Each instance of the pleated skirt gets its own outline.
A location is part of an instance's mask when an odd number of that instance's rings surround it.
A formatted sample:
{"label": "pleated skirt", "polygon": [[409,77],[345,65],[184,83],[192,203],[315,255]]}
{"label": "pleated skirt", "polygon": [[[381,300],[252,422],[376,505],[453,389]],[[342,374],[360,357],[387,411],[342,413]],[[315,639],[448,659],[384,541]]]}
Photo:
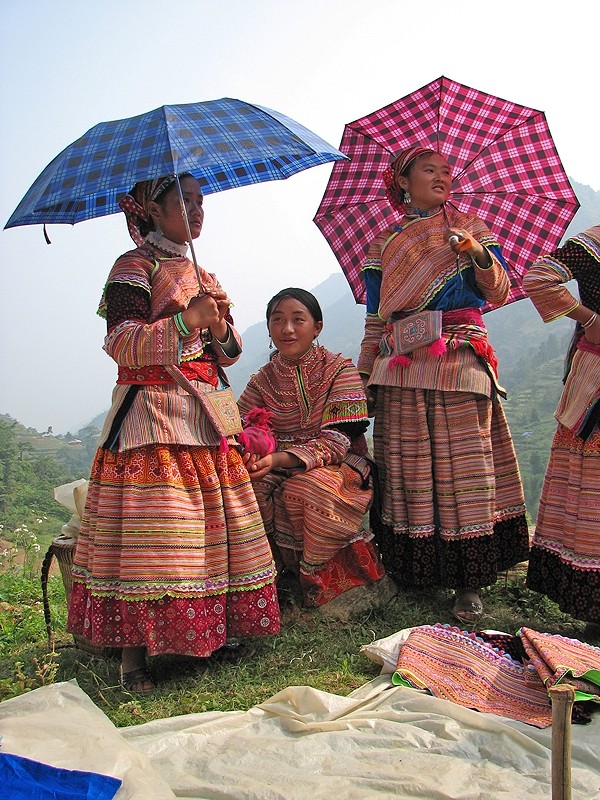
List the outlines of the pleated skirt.
{"label": "pleated skirt", "polygon": [[128,647],[146,646],[150,655],[169,653],[205,657],[225,644],[228,638],[278,633],[280,627],[274,563],[252,486],[237,449],[222,453],[218,449],[199,446],[151,445],[115,454],[100,448],[93,463],[84,517],[73,561],[73,587],[69,605],[68,630],[89,640],[93,646]]}
{"label": "pleated skirt", "polygon": [[600,429],[596,428],[586,442],[559,423],[552,443],[549,462],[543,484],[527,575],[527,587],[544,594],[557,603],[562,610],[578,619],[600,623]]}
{"label": "pleated skirt", "polygon": [[384,574],[383,566],[373,543],[366,515],[371,505],[373,493],[370,483],[360,472],[346,463],[315,468],[306,472],[274,471],[255,483],[254,487],[268,535],[281,570],[288,568],[297,574],[302,588],[304,606],[321,606],[349,589],[380,580]]}
{"label": "pleated skirt", "polygon": [[386,570],[400,586],[478,589],[496,582],[498,573],[528,558],[528,530],[523,489],[514,447],[502,405],[484,396],[467,393],[378,386],[374,433],[374,454],[379,473],[379,496],[374,511],[374,530]]}

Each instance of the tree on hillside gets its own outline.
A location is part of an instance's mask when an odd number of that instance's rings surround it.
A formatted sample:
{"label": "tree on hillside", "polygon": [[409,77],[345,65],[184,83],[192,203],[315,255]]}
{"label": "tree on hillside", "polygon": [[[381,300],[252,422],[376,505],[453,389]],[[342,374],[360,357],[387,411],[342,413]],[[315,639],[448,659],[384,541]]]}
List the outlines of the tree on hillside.
{"label": "tree on hillside", "polygon": [[[0,522],[7,532],[35,517],[45,515],[56,518],[57,522],[64,519],[64,513],[54,499],[54,487],[73,480],[72,475],[50,455],[36,455],[31,446],[22,447],[15,434],[15,429],[18,424],[15,420],[0,417]],[[23,457],[27,450],[27,457]]]}

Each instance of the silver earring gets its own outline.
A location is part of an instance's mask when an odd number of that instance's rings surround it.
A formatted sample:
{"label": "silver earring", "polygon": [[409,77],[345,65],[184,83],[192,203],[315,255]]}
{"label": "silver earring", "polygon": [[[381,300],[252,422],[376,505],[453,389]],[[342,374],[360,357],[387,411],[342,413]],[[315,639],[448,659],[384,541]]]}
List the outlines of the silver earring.
{"label": "silver earring", "polygon": [[408,190],[404,190],[404,204],[409,205],[411,204],[412,200],[412,198],[409,191]]}
{"label": "silver earring", "polygon": [[270,350],[273,349],[273,345],[272,338],[269,338],[269,348]]}

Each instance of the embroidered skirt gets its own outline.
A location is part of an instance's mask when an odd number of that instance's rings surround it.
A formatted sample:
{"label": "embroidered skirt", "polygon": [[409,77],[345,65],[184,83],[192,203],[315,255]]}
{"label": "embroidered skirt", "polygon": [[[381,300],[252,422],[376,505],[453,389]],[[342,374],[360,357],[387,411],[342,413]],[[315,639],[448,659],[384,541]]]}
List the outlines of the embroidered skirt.
{"label": "embroidered skirt", "polygon": [[366,585],[383,577],[383,566],[371,541],[372,533],[364,524],[365,516],[371,504],[373,493],[361,474],[347,464],[343,463],[291,474],[287,472],[272,472],[254,484],[256,495],[270,540],[280,569],[287,567],[298,573],[303,593],[303,601],[306,606],[320,606],[354,586]]}
{"label": "embroidered skirt", "polygon": [[93,463],[85,512],[73,562],[73,586],[69,607],[68,630],[87,638],[94,646],[129,647],[146,646],[149,654],[174,653],[205,658],[232,637],[272,634],[279,632],[279,610],[274,580],[276,570],[248,474],[236,449],[221,454],[217,448],[151,445],[115,454],[100,448]]}
{"label": "embroidered skirt", "polygon": [[600,623],[600,429],[596,428],[586,442],[559,424],[554,437],[541,495],[528,569],[527,584],[529,588],[545,594],[559,605],[562,610],[581,620]]}
{"label": "embroidered skirt", "polygon": [[378,386],[374,433],[374,453],[379,472],[379,502],[374,514],[374,530],[386,570],[402,586],[476,589],[495,583],[498,573],[528,558],[528,530],[523,490],[513,444],[502,406],[484,396],[467,393]]}

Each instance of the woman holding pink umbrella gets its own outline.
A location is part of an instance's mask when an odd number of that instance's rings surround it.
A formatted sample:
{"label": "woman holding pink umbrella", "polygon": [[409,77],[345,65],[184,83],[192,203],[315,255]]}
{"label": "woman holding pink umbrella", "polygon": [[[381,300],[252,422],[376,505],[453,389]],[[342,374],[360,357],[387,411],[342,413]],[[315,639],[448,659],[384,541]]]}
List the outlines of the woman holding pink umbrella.
{"label": "woman holding pink umbrella", "polygon": [[427,147],[415,146],[399,153],[384,175],[391,204],[403,214],[398,224],[373,240],[363,270],[367,293],[367,315],[358,366],[375,411],[374,454],[379,470],[381,505],[374,528],[387,572],[402,586],[450,588],[456,591],[452,613],[462,623],[476,623],[484,612],[479,590],[496,581],[498,573],[528,557],[528,533],[523,491],[512,440],[499,398],[504,392],[498,381],[496,356],[488,340],[481,310],[486,303],[504,304],[511,288],[499,244],[480,219],[445,206],[452,184],[451,168],[443,156]]}

